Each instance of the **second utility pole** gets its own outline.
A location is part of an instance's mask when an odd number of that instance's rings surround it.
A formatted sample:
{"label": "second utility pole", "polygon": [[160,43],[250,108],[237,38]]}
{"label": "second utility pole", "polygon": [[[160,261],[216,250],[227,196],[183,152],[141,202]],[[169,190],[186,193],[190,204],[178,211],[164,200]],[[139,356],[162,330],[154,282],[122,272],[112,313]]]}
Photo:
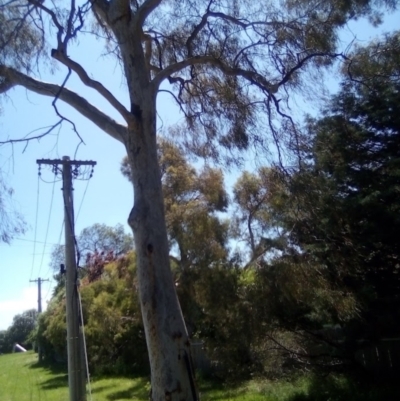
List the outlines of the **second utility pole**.
{"label": "second utility pole", "polygon": [[42,311],[41,294],[41,285],[43,282],[50,281],[47,279],[43,279],[39,277],[38,279],[34,280],[28,280],[31,282],[37,282],[38,284],[38,313],[39,315]]}
{"label": "second utility pole", "polygon": [[[37,280],[30,280],[30,282],[37,282],[38,284],[38,315],[42,312],[41,293],[41,285],[43,282],[50,281],[47,279],[43,279],[39,277]],[[42,362],[43,356],[42,348],[39,342],[38,344],[38,356],[39,362]]]}

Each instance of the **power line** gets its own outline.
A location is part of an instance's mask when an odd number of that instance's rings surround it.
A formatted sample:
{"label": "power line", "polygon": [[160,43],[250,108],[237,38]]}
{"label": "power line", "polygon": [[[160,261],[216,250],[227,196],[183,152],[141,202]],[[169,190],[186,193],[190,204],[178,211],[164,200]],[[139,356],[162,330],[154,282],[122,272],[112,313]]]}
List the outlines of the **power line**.
{"label": "power line", "polygon": [[83,314],[82,301],[80,293],[80,291],[78,288],[78,296],[80,312],[82,331],[83,344],[85,363],[86,372],[89,394],[90,401],[92,401],[92,394],[91,383],[89,367],[87,349],[85,331],[84,319]]}
{"label": "power line", "polygon": [[34,241],[32,263],[30,275],[30,280],[32,277],[32,275],[34,266],[36,249],[36,239],[37,235],[38,217],[39,202],[40,180],[40,169],[39,171],[37,185],[37,193],[36,212],[35,222]]}
{"label": "power line", "polygon": [[38,276],[40,276],[40,273],[42,268],[44,257],[45,247],[46,247],[49,229],[51,219],[53,204],[54,197],[54,193],[55,185],[56,181],[54,179],[53,183],[51,199],[49,213],[47,224],[46,232],[45,237],[45,241],[43,246],[43,250],[42,254],[41,261],[39,269],[39,273]]}
{"label": "power line", "polygon": [[47,243],[43,241],[38,241],[33,239],[29,239],[17,238],[13,237],[13,241],[16,240],[21,241],[34,243],[41,244],[46,244],[46,246],[49,245],[47,246],[54,245],[59,245],[56,243]]}
{"label": "power line", "polygon": [[[64,227],[64,218],[61,225],[61,228],[59,236],[58,243],[53,245],[55,245],[60,246],[62,235]],[[51,278],[50,281],[50,283],[46,294],[45,299],[47,299],[49,293],[52,287],[52,282],[53,284],[54,280],[55,279]],[[51,265],[49,263],[49,267],[47,271],[46,275],[49,275],[51,269]],[[52,274],[52,277],[55,276]],[[51,272],[53,273],[55,272]]]}
{"label": "power line", "polygon": [[85,190],[79,206],[77,214],[75,218],[75,223],[76,223],[79,217],[80,213],[87,191],[90,181],[90,178],[89,180],[88,178]]}

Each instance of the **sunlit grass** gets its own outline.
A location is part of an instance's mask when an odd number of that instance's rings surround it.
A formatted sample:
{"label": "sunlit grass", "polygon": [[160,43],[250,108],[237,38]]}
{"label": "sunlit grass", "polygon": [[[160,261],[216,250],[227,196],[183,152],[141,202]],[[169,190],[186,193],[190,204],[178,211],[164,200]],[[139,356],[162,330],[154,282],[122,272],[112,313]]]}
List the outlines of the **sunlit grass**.
{"label": "sunlit grass", "polygon": [[[396,383],[389,385],[377,385],[370,383],[358,384],[353,380],[340,376],[331,375],[327,377],[310,376],[291,381],[282,380],[278,381],[260,380],[254,380],[237,386],[204,380],[199,380],[199,387],[202,401],[400,401],[400,387]],[[67,373],[65,367],[40,365],[37,362],[37,355],[31,352],[27,353],[0,355],[0,401],[69,401]],[[149,401],[150,384],[146,378],[133,378],[113,377],[111,378],[95,378],[91,385],[91,398],[88,394],[88,401],[122,401],[126,400]]]}
{"label": "sunlit grass", "polygon": [[[37,364],[37,355],[31,352],[25,353],[4,355],[0,356],[0,401],[41,401],[45,400],[68,401],[68,382],[65,368],[54,366],[49,367]],[[208,401],[214,400],[223,401],[273,401],[285,398],[277,398],[275,392],[277,384],[267,382],[263,384],[253,382],[237,387],[228,386],[208,381],[200,381],[201,400]],[[149,398],[150,384],[145,378],[113,378],[95,378],[91,384],[92,396],[92,401],[111,401],[128,400],[147,401]],[[293,393],[295,387],[291,386],[289,390]]]}
{"label": "sunlit grass", "polygon": [[0,355],[0,401],[38,401],[49,400],[68,401],[67,374],[63,371],[57,372],[37,366],[37,355],[31,352],[20,353]]}
{"label": "sunlit grass", "polygon": [[[37,355],[31,352],[0,355],[0,401],[69,401],[68,384],[68,380],[65,367],[61,366],[51,366],[39,365],[37,362]],[[149,390],[150,386],[146,379],[140,378],[133,379],[129,378],[107,378],[95,380],[91,385],[92,395],[87,397],[88,401],[107,401],[130,400],[148,400]]]}

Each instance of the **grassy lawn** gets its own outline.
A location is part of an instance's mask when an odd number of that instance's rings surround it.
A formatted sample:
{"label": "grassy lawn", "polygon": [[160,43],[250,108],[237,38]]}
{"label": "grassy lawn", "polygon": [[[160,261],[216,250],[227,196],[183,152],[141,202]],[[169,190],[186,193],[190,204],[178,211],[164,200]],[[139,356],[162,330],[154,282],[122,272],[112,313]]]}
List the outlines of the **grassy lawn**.
{"label": "grassy lawn", "polygon": [[[0,401],[68,401],[68,379],[65,369],[60,367],[51,367],[40,366],[37,362],[37,355],[31,352],[20,353],[0,355]],[[122,378],[109,378],[96,380],[92,385],[92,401],[144,400],[148,401],[149,387],[149,383],[145,380],[141,378],[134,379]]]}
{"label": "grassy lawn", "polygon": [[[331,376],[327,378],[303,378],[293,382],[281,381],[252,381],[238,387],[217,384],[213,382],[201,381],[200,386],[201,401],[400,401],[400,387],[397,383],[389,386],[357,385],[351,380]],[[60,367],[50,367],[42,366],[37,363],[37,355],[31,352],[14,354],[0,355],[0,401],[68,401],[68,381],[65,369]],[[92,393],[92,400],[88,395],[88,401],[122,401],[126,400],[147,401],[149,397],[150,382],[143,378],[97,378],[91,383]]]}
{"label": "grassy lawn", "polygon": [[[4,355],[0,355],[0,401],[68,401],[68,381],[66,372],[63,368],[39,366],[37,362],[37,355],[31,352]],[[234,388],[203,381],[200,385],[201,401],[208,401],[214,400],[223,401],[267,401],[284,400],[283,395],[292,395],[297,391],[293,385],[271,385],[261,385],[253,382],[245,386]],[[148,401],[150,386],[146,378],[98,378],[91,383],[93,401],[118,401],[129,400]]]}
{"label": "grassy lawn", "polygon": [[54,400],[67,401],[67,377],[64,371],[56,372],[41,368],[36,367],[37,356],[30,352],[28,353],[19,353],[3,355],[0,356],[0,397],[1,401],[19,401]]}

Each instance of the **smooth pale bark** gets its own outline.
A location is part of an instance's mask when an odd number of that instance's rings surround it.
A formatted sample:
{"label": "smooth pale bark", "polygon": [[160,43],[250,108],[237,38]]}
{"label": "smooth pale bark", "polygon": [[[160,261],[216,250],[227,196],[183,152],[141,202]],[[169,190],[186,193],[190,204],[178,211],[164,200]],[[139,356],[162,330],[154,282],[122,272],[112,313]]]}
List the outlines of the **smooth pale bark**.
{"label": "smooth pale bark", "polygon": [[113,24],[113,30],[120,44],[121,53],[131,101],[131,118],[125,140],[125,144],[132,171],[132,180],[134,188],[134,206],[129,217],[129,223],[133,230],[137,257],[139,293],[150,363],[152,392],[150,397],[154,401],[194,401],[198,399],[190,350],[190,343],[176,292],[169,260],[169,249],[165,218],[160,169],[158,163],[156,133],[156,99],[158,86],[150,80],[150,72],[143,51],[140,26],[132,24],[131,29],[127,29],[125,21],[121,20]]}
{"label": "smooth pale bark", "polygon": [[197,400],[197,394],[190,354],[190,346],[188,336],[180,308],[169,263],[169,250],[166,231],[160,173],[157,156],[155,124],[155,99],[152,95],[141,108],[141,129],[130,132],[126,144],[128,156],[132,167],[132,179],[134,186],[134,207],[129,217],[129,221],[134,233],[138,266],[138,275],[140,300],[151,367],[152,400],[156,401],[167,400]]}

